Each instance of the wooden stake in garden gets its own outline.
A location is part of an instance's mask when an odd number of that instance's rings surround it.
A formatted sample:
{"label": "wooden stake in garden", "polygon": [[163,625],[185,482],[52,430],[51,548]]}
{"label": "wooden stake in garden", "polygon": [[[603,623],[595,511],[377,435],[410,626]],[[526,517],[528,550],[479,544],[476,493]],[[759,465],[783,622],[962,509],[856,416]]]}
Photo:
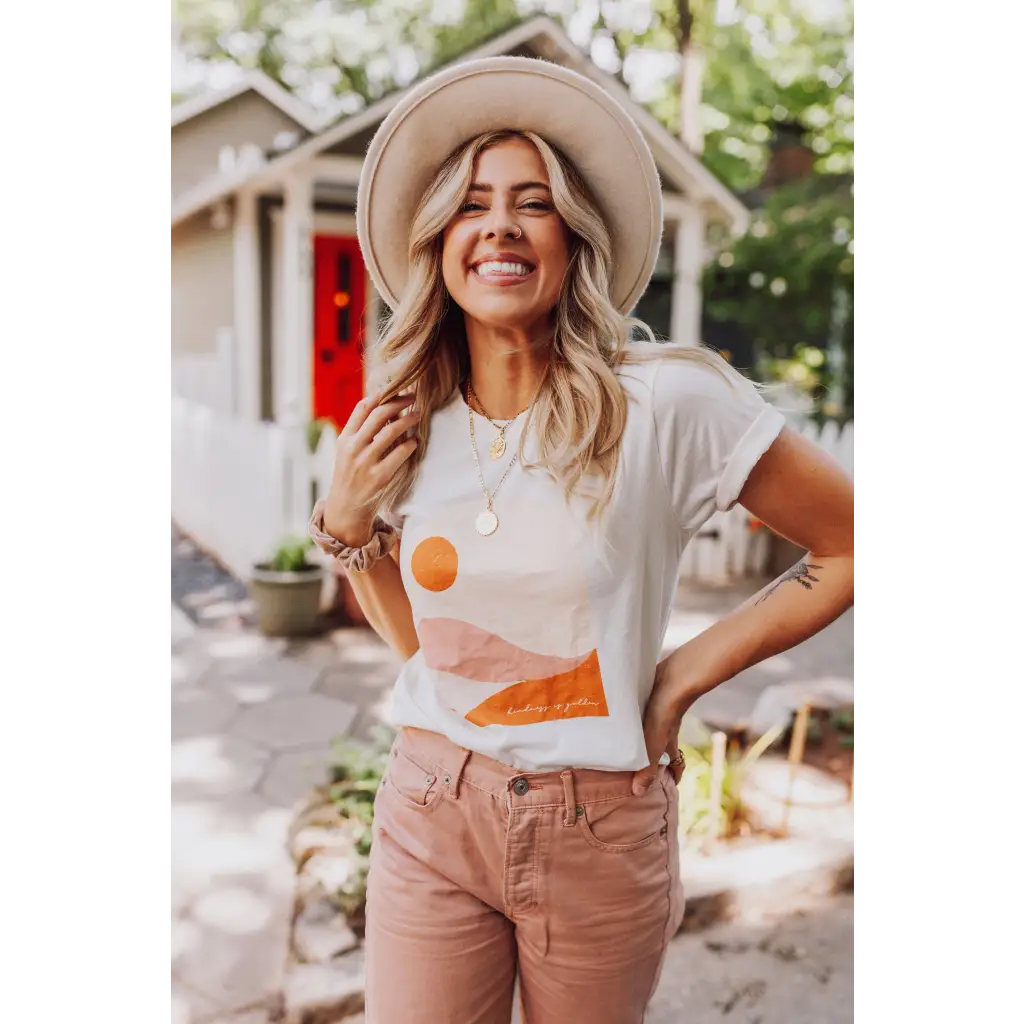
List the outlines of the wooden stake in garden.
{"label": "wooden stake in garden", "polygon": [[712,737],[709,806],[711,824],[705,836],[705,852],[709,851],[720,836],[723,816],[722,811],[722,799],[724,784],[726,761],[727,738],[725,732],[717,731]]}
{"label": "wooden stake in garden", "polygon": [[790,746],[788,755],[789,775],[786,797],[783,809],[782,826],[783,833],[788,833],[788,822],[797,770],[803,759],[805,748],[811,708],[809,703],[804,703],[799,710],[794,721]]}

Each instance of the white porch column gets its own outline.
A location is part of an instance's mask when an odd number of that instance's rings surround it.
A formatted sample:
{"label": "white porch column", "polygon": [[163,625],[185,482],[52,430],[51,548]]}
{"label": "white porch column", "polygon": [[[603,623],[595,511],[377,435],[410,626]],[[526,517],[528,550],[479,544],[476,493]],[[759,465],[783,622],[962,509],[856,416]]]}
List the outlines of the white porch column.
{"label": "white porch column", "polygon": [[283,408],[275,409],[275,418],[282,422],[307,423],[312,417],[313,290],[313,196],[312,181],[308,172],[299,170],[292,173],[285,181],[282,223],[282,358],[279,364],[283,368],[284,386],[280,392],[284,397]]}
{"label": "white porch column", "polygon": [[695,347],[700,341],[700,325],[702,304],[701,277],[704,264],[706,235],[706,216],[699,204],[687,200],[676,227],[674,247],[674,272],[672,293],[671,340],[676,343]]}
{"label": "white porch column", "polygon": [[242,189],[236,194],[233,230],[234,267],[233,286],[234,316],[234,373],[235,414],[246,420],[258,420],[260,413],[260,258],[256,192],[250,189]]}
{"label": "white porch column", "polygon": [[702,90],[706,60],[703,50],[691,42],[682,53],[681,83],[680,140],[694,153],[700,155],[705,147],[701,114]]}

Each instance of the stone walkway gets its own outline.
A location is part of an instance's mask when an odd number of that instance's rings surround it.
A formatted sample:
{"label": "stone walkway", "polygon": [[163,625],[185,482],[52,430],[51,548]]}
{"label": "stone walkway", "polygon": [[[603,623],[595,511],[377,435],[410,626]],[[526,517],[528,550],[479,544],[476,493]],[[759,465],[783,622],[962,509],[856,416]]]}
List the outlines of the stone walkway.
{"label": "stone walkway", "polygon": [[[245,588],[200,555],[186,539],[172,534],[172,990],[175,1024],[255,1024],[266,1020],[270,995],[279,989],[295,875],[284,843],[293,808],[324,775],[332,738],[345,735],[367,740],[373,723],[387,720],[390,691],[399,661],[370,630],[339,630],[309,643],[269,640],[255,632]],[[698,704],[700,712],[716,718],[747,715],[765,686],[787,679],[852,679],[852,616],[851,612],[813,640],[734,679]],[[682,588],[666,644],[673,647],[701,630],[757,588],[753,583],[742,588]]]}

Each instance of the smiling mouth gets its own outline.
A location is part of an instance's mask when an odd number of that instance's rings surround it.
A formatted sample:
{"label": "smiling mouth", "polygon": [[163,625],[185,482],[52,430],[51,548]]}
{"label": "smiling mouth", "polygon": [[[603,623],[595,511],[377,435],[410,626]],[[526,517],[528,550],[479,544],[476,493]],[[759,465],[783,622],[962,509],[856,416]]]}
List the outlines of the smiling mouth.
{"label": "smiling mouth", "polygon": [[511,284],[518,283],[527,279],[535,272],[535,266],[519,261],[484,261],[471,267],[472,273],[481,280],[489,283],[502,284]]}

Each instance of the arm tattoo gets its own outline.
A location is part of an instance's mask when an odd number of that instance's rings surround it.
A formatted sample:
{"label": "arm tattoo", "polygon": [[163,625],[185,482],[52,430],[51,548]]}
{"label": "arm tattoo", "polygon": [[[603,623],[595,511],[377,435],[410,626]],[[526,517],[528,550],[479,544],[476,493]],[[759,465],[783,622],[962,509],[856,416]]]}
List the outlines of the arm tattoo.
{"label": "arm tattoo", "polygon": [[789,570],[772,585],[769,590],[756,601],[754,605],[759,604],[774,593],[781,585],[789,580],[795,580],[808,590],[812,590],[812,583],[819,582],[819,578],[811,574],[810,570],[820,570],[822,566],[806,563],[802,561]]}

